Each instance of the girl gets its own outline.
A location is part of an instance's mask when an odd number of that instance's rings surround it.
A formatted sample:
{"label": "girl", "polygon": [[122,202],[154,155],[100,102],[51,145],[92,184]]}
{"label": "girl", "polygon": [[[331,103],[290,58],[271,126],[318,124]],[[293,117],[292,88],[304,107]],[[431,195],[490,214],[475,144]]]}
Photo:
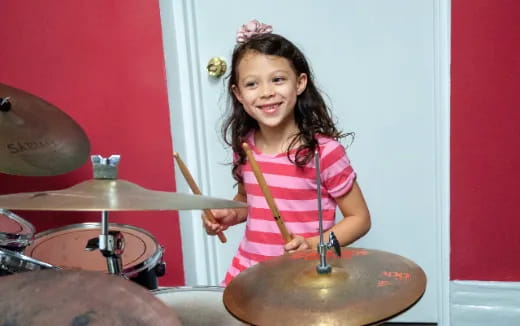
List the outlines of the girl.
{"label": "girl", "polygon": [[[272,28],[255,20],[241,27],[237,35],[237,44],[233,53],[228,89],[232,101],[231,110],[222,127],[222,132],[225,142],[232,147],[234,154],[232,174],[238,184],[238,190],[234,199],[248,203],[248,209],[213,209],[217,224],[204,219],[204,225],[207,233],[213,235],[233,225],[247,221],[245,234],[223,282],[224,287],[240,272],[257,263],[287,252],[315,248],[319,242],[317,200],[317,186],[314,159],[315,148],[319,150],[322,185],[322,208],[324,240],[328,241],[329,232],[333,231],[342,246],[347,245],[364,235],[371,225],[369,212],[344,148],[337,140],[345,136],[335,127],[328,108],[313,82],[311,71],[303,54],[296,46],[282,36],[271,33]],[[281,216],[288,230],[292,235],[292,240],[285,244],[277,225],[263,195],[242,147],[242,142],[247,142],[269,187]],[[334,226],[336,205],[345,218]]]}

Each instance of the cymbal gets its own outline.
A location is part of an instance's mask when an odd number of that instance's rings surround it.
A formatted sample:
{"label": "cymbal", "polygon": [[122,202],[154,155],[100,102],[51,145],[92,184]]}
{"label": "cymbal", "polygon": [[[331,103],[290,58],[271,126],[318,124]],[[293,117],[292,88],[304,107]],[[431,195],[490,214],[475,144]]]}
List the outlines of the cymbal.
{"label": "cymbal", "polygon": [[223,301],[226,307],[235,317],[255,325],[365,325],[383,321],[400,313],[418,301],[424,292],[426,285],[426,277],[422,269],[411,261],[401,256],[382,251],[357,248],[343,248],[341,257],[337,257],[329,250],[327,261],[332,267],[331,274],[317,274],[316,267],[319,263],[319,256],[315,250],[302,251],[282,256],[257,264],[242,272],[233,279],[224,291]]}
{"label": "cymbal", "polygon": [[54,191],[33,192],[9,194],[0,196],[0,207],[11,210],[37,210],[60,211],[131,211],[154,210],[182,210],[216,208],[231,208],[248,207],[245,203],[236,201],[221,199],[199,195],[149,190],[128,181],[119,179],[92,179],[80,183],[66,189]]}
{"label": "cymbal", "polygon": [[66,114],[42,99],[26,92],[0,83],[0,171],[7,174],[27,176],[45,176],[58,175],[74,170],[87,161],[90,150],[89,140],[80,126]]}
{"label": "cymbal", "polygon": [[173,325],[180,325],[179,319],[172,309],[166,305],[142,286],[117,276],[91,271],[65,270],[41,270],[15,274],[1,277],[0,284],[0,292],[3,296],[0,300],[0,325],[88,325],[92,326],[109,325],[113,326],[148,325],[168,326]]}

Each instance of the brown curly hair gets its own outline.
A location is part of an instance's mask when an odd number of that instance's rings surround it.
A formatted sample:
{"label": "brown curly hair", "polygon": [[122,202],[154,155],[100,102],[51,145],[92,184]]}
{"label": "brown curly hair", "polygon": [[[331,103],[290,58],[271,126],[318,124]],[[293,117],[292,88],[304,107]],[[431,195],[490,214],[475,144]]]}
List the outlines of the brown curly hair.
{"label": "brown curly hair", "polygon": [[[310,67],[303,53],[291,42],[279,34],[262,34],[253,37],[245,43],[237,44],[233,52],[231,68],[227,89],[231,101],[221,129],[221,133],[225,143],[229,145],[239,158],[233,161],[232,173],[235,180],[242,182],[238,168],[246,162],[246,155],[241,145],[251,130],[259,128],[257,121],[252,118],[247,114],[242,105],[233,94],[232,87],[237,84],[238,76],[237,66],[246,53],[255,52],[266,55],[278,56],[288,59],[297,76],[304,72],[307,76],[307,84],[305,90],[298,96],[294,112],[296,122],[299,132],[291,141],[287,149],[287,155],[290,161],[300,167],[304,166],[314,157],[314,150],[318,144],[315,135],[320,134],[337,140],[353,133],[342,133],[336,127],[332,117],[331,112],[314,83]],[[293,160],[289,153],[299,143]]]}

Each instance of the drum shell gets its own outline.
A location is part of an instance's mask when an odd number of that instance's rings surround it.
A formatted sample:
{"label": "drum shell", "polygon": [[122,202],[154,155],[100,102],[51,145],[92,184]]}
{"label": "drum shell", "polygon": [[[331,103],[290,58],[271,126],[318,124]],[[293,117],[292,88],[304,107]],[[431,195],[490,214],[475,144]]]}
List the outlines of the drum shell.
{"label": "drum shell", "polygon": [[[65,269],[76,269],[108,272],[106,261],[99,250],[89,251],[84,250],[89,240],[98,237],[101,232],[101,223],[80,223],[49,230],[36,234],[33,244],[27,247],[26,251],[27,255]],[[158,285],[157,277],[164,274],[164,268],[163,255],[164,249],[149,232],[137,227],[123,224],[109,223],[109,231],[120,231],[123,235],[125,242],[122,258],[122,275],[151,290],[156,289]]]}
{"label": "drum shell", "polygon": [[223,303],[223,294],[224,288],[217,286],[201,286],[189,287],[166,287],[152,291],[158,298],[175,311],[183,325],[209,325],[220,326],[247,325],[234,317],[228,312]]}

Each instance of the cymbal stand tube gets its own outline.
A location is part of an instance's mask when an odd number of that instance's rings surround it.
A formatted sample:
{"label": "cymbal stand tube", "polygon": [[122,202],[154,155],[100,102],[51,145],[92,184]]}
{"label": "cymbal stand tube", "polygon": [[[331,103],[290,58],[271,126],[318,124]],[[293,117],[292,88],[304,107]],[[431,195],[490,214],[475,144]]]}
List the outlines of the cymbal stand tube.
{"label": "cymbal stand tube", "polygon": [[[122,261],[121,256],[124,249],[124,241],[122,233],[118,231],[109,231],[108,211],[102,211],[101,222],[101,234],[99,235],[97,245],[100,250],[107,261],[107,269],[110,274],[122,275]],[[99,155],[92,155],[91,160],[93,165],[94,175],[94,179],[104,179],[115,180],[117,177],[117,166],[120,160],[120,155],[112,155],[108,158],[105,158]],[[95,244],[89,247],[95,247]]]}
{"label": "cymbal stand tube", "polygon": [[117,231],[109,231],[108,226],[108,211],[102,211],[102,226],[101,233],[99,236],[99,248],[103,255],[106,259],[108,272],[111,274],[122,275],[122,261],[121,256],[123,252],[124,245],[123,236],[121,232]]}
{"label": "cymbal stand tube", "polygon": [[101,235],[104,236],[104,241],[100,241],[101,245],[100,244],[100,249],[104,249],[108,247],[108,245],[106,237],[108,234],[108,211],[102,211],[102,217],[101,215],[102,222],[101,220],[102,230]]}
{"label": "cymbal stand tube", "polygon": [[331,272],[331,267],[326,261],[326,257],[328,246],[324,243],[323,236],[323,230],[321,196],[321,177],[319,152],[317,148],[315,151],[315,166],[316,172],[317,192],[317,196],[319,224],[319,230],[320,240],[317,249],[320,256],[320,263],[317,267],[317,272],[320,274],[326,274]]}

